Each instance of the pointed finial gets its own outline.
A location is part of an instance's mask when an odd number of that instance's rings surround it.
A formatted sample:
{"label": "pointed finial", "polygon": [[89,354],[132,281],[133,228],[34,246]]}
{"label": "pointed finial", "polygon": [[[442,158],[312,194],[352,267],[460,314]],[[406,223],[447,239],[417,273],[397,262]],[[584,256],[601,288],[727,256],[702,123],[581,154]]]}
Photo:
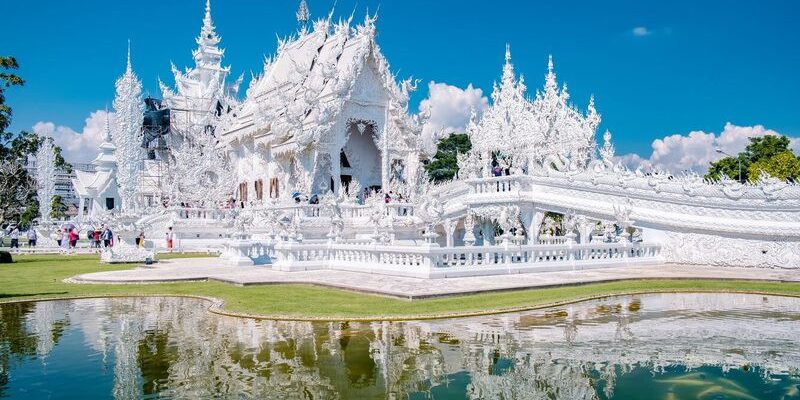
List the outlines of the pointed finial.
{"label": "pointed finial", "polygon": [[505,61],[507,64],[510,63],[511,59],[510,43],[509,45],[507,42],[506,46],[505,57]]}
{"label": "pointed finial", "polygon": [[302,26],[306,25],[310,18],[310,14],[306,0],[301,0],[298,10],[296,14],[297,19],[298,23]]}
{"label": "pointed finial", "polygon": [[205,13],[203,21],[204,34],[206,35],[213,34],[213,23],[211,15],[211,7],[210,0],[206,0]]}
{"label": "pointed finial", "polygon": [[126,72],[131,72],[132,70],[131,57],[131,44],[130,39],[128,39],[127,56]]}
{"label": "pointed finial", "polygon": [[552,73],[554,68],[553,65],[553,60],[552,55],[551,53],[548,57],[548,72]]}
{"label": "pointed finial", "polygon": [[105,126],[105,136],[104,141],[107,142],[111,142],[111,137],[110,118],[110,114],[108,110],[108,106],[106,104],[105,111],[106,115]]}

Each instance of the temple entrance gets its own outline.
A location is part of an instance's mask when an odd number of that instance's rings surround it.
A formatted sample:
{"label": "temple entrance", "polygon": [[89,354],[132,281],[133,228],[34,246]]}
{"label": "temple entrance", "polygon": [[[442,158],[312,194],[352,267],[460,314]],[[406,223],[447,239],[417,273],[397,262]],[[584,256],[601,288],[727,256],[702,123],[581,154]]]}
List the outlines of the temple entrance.
{"label": "temple entrance", "polygon": [[350,185],[352,181],[352,175],[340,175],[341,189],[345,191],[345,193],[349,195],[353,195],[355,193],[350,193]]}
{"label": "temple entrance", "polygon": [[377,129],[376,124],[372,121],[368,121],[351,119],[347,125],[348,140],[340,153],[340,183],[342,189],[348,187],[353,180],[357,180],[362,188],[381,186],[381,155],[376,145]]}

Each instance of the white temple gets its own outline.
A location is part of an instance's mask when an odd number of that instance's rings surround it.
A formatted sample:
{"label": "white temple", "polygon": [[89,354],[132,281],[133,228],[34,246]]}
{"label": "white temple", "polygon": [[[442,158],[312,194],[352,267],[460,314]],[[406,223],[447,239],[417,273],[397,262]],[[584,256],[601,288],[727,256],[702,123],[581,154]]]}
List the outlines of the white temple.
{"label": "white temple", "polygon": [[111,130],[107,119],[104,140],[99,147],[100,152],[92,162],[96,168],[94,172],[75,170],[75,178],[71,181],[80,200],[78,209],[91,217],[99,217],[120,206],[118,184],[116,180],[117,171],[116,148],[112,141]]}
{"label": "white temple", "polygon": [[419,136],[427,115],[409,113],[408,102],[417,82],[395,78],[376,41],[376,18],[368,15],[359,26],[350,19],[334,22],[331,14],[310,24],[304,1],[298,16],[300,27],[295,35],[279,41],[276,54],[265,61],[263,71],[251,81],[242,100],[237,96],[242,77],[231,82],[207,1],[193,66],[182,72],[173,66],[175,89],[162,83],[163,107],[170,111],[168,145],[150,158],[130,144],[141,143],[141,85],[129,65],[118,82],[111,138],[101,146],[97,174],[79,174],[75,186],[94,211],[82,218],[120,224],[157,238],[172,226],[182,249],[219,249],[224,263],[260,265],[286,271],[328,268],[423,277],[438,277],[589,268],[636,263],[677,263],[795,268],[800,264],[800,187],[764,175],[758,182],[743,184],[726,179],[711,183],[694,174],[674,175],[665,171],[630,171],[615,160],[611,134],[606,130],[601,147],[595,142],[600,119],[592,97],[584,112],[572,105],[566,85],[559,87],[551,57],[542,88],[529,96],[523,79],[517,77],[508,47],[500,81],[494,88],[491,106],[479,120],[474,114],[467,130],[473,150],[459,157],[457,178],[447,183],[431,184],[422,167],[427,160]]}

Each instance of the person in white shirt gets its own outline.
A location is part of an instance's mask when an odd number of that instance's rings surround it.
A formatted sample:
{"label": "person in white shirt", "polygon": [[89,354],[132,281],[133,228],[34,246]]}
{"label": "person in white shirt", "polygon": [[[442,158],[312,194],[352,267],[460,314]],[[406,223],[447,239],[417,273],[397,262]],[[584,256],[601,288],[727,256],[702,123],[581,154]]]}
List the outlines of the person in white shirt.
{"label": "person in white shirt", "polygon": [[174,242],[174,238],[173,234],[172,227],[169,227],[168,230],[165,235],[166,245],[169,252],[173,251]]}
{"label": "person in white shirt", "polygon": [[27,232],[28,244],[29,247],[36,247],[36,245],[38,237],[36,230],[32,227],[30,227]]}
{"label": "person in white shirt", "polygon": [[10,247],[13,248],[19,248],[19,229],[15,226],[11,231],[9,236],[11,241]]}

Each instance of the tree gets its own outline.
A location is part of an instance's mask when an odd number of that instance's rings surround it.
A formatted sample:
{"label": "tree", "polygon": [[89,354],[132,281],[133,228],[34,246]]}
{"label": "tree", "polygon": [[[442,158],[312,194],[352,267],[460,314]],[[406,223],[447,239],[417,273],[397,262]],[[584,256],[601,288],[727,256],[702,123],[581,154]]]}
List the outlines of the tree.
{"label": "tree", "polygon": [[739,180],[739,169],[741,164],[741,183],[758,179],[762,171],[782,180],[794,180],[800,177],[800,165],[797,158],[789,147],[790,141],[787,136],[765,135],[765,136],[749,138],[750,142],[743,152],[734,157],[726,157],[711,163],[705,178],[711,180],[718,180],[721,176],[725,175],[735,180]]}
{"label": "tree", "polygon": [[36,204],[36,186],[33,178],[29,176],[22,163],[16,160],[2,159],[0,162],[0,226],[7,221],[19,221],[21,216],[32,204]]}
{"label": "tree", "polygon": [[66,211],[68,210],[68,206],[63,202],[63,198],[59,195],[55,195],[52,199],[50,210],[50,217],[56,219],[60,219],[66,217]]}
{"label": "tree", "polygon": [[795,181],[800,175],[800,159],[794,155],[792,151],[784,151],[770,158],[758,160],[750,165],[747,171],[747,178],[751,181],[755,181],[759,179],[762,173],[766,173],[771,176],[786,181],[786,180]]}
{"label": "tree", "polygon": [[14,86],[20,86],[24,85],[24,80],[17,75],[6,71],[11,70],[15,70],[19,68],[19,65],[14,57],[4,56],[0,56],[0,71],[4,70],[7,72],[0,72],[0,132],[4,132],[11,122],[12,111],[10,107],[5,104],[5,89]]}
{"label": "tree", "polygon": [[[16,134],[6,131],[11,122],[12,110],[10,106],[6,104],[5,89],[14,86],[21,86],[25,83],[22,78],[7,71],[19,69],[19,65],[14,57],[0,56],[0,224],[10,221],[29,222],[38,214],[38,205],[36,197],[36,183],[25,168],[29,156],[35,154],[39,148],[44,138],[32,133],[23,131]],[[56,166],[67,172],[71,172],[71,166],[65,162],[61,154],[61,149],[55,146]]]}
{"label": "tree", "polygon": [[424,167],[432,182],[439,182],[452,179],[458,170],[457,155],[467,153],[472,148],[469,136],[465,133],[453,134],[447,137],[440,139],[437,145],[437,151],[432,161]]}

